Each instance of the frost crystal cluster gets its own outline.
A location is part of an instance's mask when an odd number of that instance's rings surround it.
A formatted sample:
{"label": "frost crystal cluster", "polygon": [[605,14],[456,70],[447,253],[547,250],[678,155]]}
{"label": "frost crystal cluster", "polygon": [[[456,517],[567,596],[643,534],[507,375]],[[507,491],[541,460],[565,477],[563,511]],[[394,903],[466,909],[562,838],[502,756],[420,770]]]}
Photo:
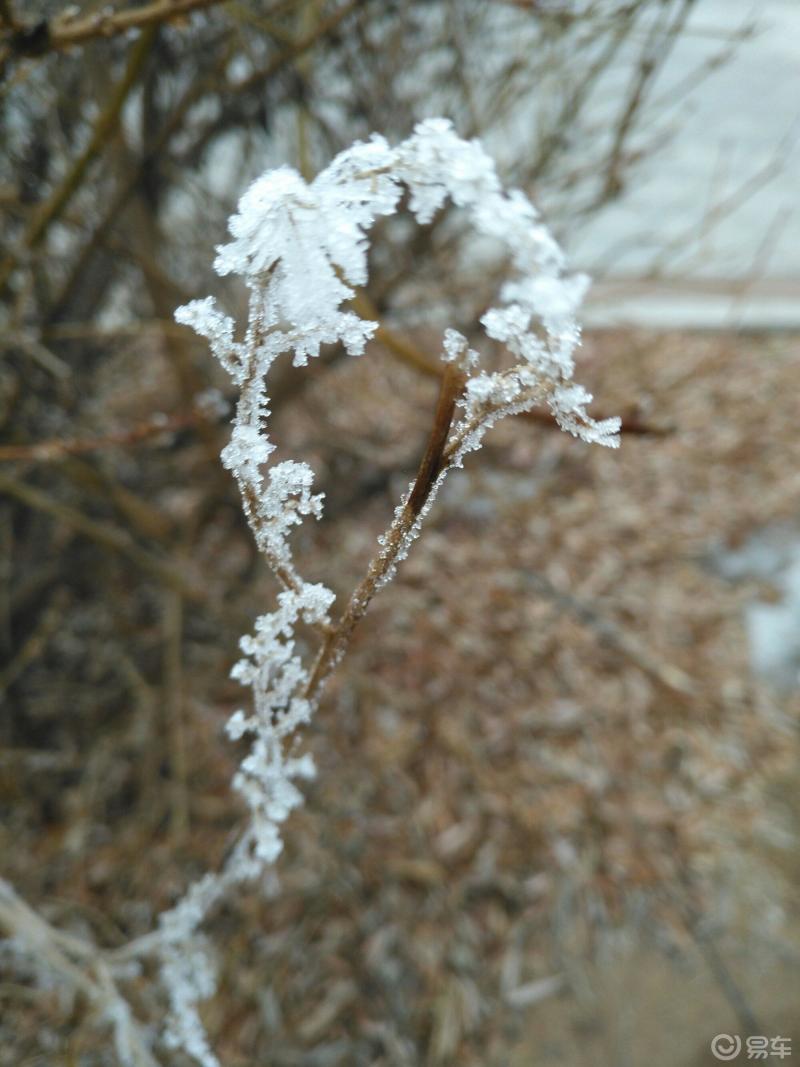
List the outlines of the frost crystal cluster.
{"label": "frost crystal cluster", "polygon": [[[573,355],[581,337],[575,316],[588,279],[565,274],[564,255],[521,191],[503,191],[492,161],[478,143],[461,140],[446,119],[420,123],[410,138],[393,148],[379,135],[344,151],[310,184],[289,166],[268,172],[249,186],[229,224],[232,240],[219,249],[214,265],[219,275],[239,274],[249,290],[249,315],[244,335],[209,297],[179,308],[175,318],[204,336],[240,392],[231,438],[221,457],[236,479],[257,544],[283,586],[276,610],[260,617],[241,645],[243,655],[232,674],[252,691],[252,709],[236,711],[227,727],[232,738],[248,736],[252,743],[233,783],[250,809],[250,823],[223,871],[200,880],[161,922],[159,953],[173,1002],[169,1037],[207,1067],[217,1063],[203,1031],[195,1004],[214,989],[212,962],[197,929],[210,909],[235,883],[258,876],[282,851],[280,826],[302,799],[295,781],[314,775],[311,757],[290,755],[289,736],[312,716],[326,677],[343,655],[349,636],[374,592],[391,577],[410,546],[445,474],[480,444],[484,431],[502,416],[546,404],[562,428],[587,441],[616,447],[619,420],[593,421],[585,410],[591,397],[573,382]],[[298,367],[320,352],[321,345],[341,343],[351,355],[360,355],[378,326],[347,308],[356,287],[367,283],[368,234],[377,217],[392,215],[406,192],[411,213],[420,224],[429,223],[448,199],[464,211],[477,233],[501,241],[509,255],[511,276],[482,322],[487,337],[503,344],[514,360],[511,368],[490,373],[480,369],[478,355],[455,329],[444,332],[441,373],[451,383],[452,403],[439,450],[424,483],[414,482],[401,502],[365,579],[336,625],[330,620],[333,592],[298,575],[289,545],[289,533],[306,515],[321,515],[322,497],[312,491],[313,473],[307,464],[289,461],[268,466],[274,447],[267,436],[269,371],[278,356],[289,351]],[[313,664],[303,664],[293,636],[299,621],[318,631],[322,645]]]}

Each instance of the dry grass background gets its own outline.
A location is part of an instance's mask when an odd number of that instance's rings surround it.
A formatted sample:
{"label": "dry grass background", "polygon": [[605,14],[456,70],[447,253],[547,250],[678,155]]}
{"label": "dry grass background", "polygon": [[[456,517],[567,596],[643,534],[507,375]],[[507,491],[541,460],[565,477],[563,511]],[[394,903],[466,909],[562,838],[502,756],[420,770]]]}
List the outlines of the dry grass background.
{"label": "dry grass background", "polygon": [[[210,924],[225,978],[205,1015],[221,1055],[230,1065],[674,1065],[712,1063],[706,1043],[718,1030],[742,1030],[741,1011],[753,1012],[764,1033],[791,1036],[800,992],[798,693],[778,694],[751,675],[743,621],[745,604],[774,591],[721,577],[715,559],[762,527],[800,521],[800,440],[797,433],[798,340],[794,337],[642,335],[619,332],[587,337],[581,375],[602,399],[603,412],[629,412],[665,433],[627,436],[619,453],[593,450],[527,419],[504,423],[445,490],[400,576],[374,603],[307,739],[320,767],[305,807],[291,819],[275,882],[234,902]],[[38,489],[21,513],[3,505],[2,534],[11,566],[2,621],[7,658],[0,756],[3,874],[53,922],[111,946],[146,930],[193,876],[218,863],[235,834],[237,811],[228,784],[239,754],[222,729],[241,694],[226,677],[241,633],[275,593],[256,557],[233,490],[215,457],[226,429],[212,421],[46,463],[16,463],[11,491]],[[309,370],[304,386],[276,405],[274,436],[288,455],[310,458],[328,495],[327,518],[299,532],[299,567],[345,595],[359,576],[423,445],[435,387],[384,353]],[[111,1054],[81,1003],[8,967],[1,983],[0,1065],[111,1064]],[[98,438],[174,407],[168,357],[145,335],[120,347],[81,426],[53,426],[52,435]],[[78,493],[82,515],[130,532],[146,560],[105,544],[64,510]],[[139,1007],[152,1008],[152,975],[136,983]],[[177,591],[151,563],[163,559],[187,588]],[[2,393],[18,398],[21,384],[5,369]],[[736,1017],[732,977],[746,1004]]]}

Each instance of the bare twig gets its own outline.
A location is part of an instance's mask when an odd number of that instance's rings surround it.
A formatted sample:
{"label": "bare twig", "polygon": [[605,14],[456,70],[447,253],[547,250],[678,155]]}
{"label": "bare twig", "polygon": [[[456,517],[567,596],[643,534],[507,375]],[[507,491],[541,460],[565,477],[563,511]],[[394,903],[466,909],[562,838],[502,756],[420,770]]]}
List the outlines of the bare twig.
{"label": "bare twig", "polygon": [[357,624],[365,615],[370,603],[385,577],[396,565],[400,551],[418,519],[419,514],[429,497],[438,476],[446,464],[446,445],[456,401],[464,386],[464,377],[453,364],[447,364],[443,376],[432,427],[426,448],[410,493],[404,507],[398,511],[383,540],[383,548],[371,562],[364,578],[353,592],[345,610],[335,627],[328,634],[318,654],[305,694],[308,699],[317,696],[325,681],[344,654]]}
{"label": "bare twig", "polygon": [[90,164],[100,152],[116,127],[124,104],[138,77],[154,39],[155,27],[147,28],[132,48],[125,71],[97,122],[87,145],[78,157],[74,160],[62,182],[34,214],[23,237],[21,247],[7,254],[0,266],[0,295],[4,291],[10,278],[24,254],[33,249],[42,241],[51,225],[60,215],[80,186]]}
{"label": "bare twig", "polygon": [[615,198],[622,189],[623,153],[636,118],[645,104],[649,90],[677,41],[697,0],[681,0],[681,7],[670,25],[669,12],[665,12],[664,21],[667,25],[662,29],[661,20],[657,20],[646,44],[625,105],[619,118],[604,170],[604,185],[598,199],[603,203]]}
{"label": "bare twig", "polygon": [[[54,302],[50,320],[57,321],[69,307],[73,294],[85,272],[93,254],[112,228],[124,209],[147,167],[165,148],[181,128],[188,113],[206,93],[237,94],[259,89],[298,57],[314,47],[322,39],[335,31],[343,20],[357,8],[362,6],[369,0],[353,0],[318,24],[309,34],[283,50],[264,68],[233,84],[225,82],[223,68],[229,57],[225,56],[223,65],[189,85],[155,138],[146,148],[137,164],[128,168],[102,217],[76,259],[66,282]],[[207,143],[218,130],[212,122],[183,154],[187,156],[198,150],[198,142]],[[230,128],[223,123],[221,129]]]}
{"label": "bare twig", "polygon": [[452,363],[447,363],[444,368],[441,380],[440,392],[434,417],[433,425],[425,453],[421,461],[414,485],[406,506],[415,518],[422,509],[443,466],[444,451],[453,417],[456,402],[464,387],[466,376]]}
{"label": "bare twig", "polygon": [[[152,3],[115,12],[104,9],[81,18],[72,18],[64,14],[54,20],[23,24],[7,21],[14,31],[5,35],[2,44],[5,54],[23,57],[39,56],[51,51],[60,51],[98,39],[109,39],[136,30],[150,28],[182,18],[194,11],[219,5],[227,0],[156,0]],[[0,62],[6,57],[0,54]]]}
{"label": "bare twig", "polygon": [[585,625],[596,633],[602,641],[623,655],[642,671],[660,685],[683,698],[694,695],[696,690],[695,682],[679,667],[658,657],[638,639],[604,616],[594,607],[557,588],[542,574],[530,571],[527,576],[530,583],[545,597],[576,617]]}
{"label": "bare twig", "polygon": [[366,6],[371,0],[352,0],[321,21],[307,33],[296,40],[285,43],[279,53],[263,67],[244,77],[232,82],[226,82],[218,77],[206,86],[213,91],[222,92],[224,99],[218,117],[207,124],[178,155],[177,162],[184,166],[197,161],[205,149],[219,134],[229,132],[234,123],[231,117],[231,102],[237,97],[258,91],[274,77],[313,48],[321,41],[335,32],[346,18],[355,11]]}
{"label": "bare twig", "polygon": [[672,905],[679,920],[694,943],[722,995],[729,1005],[743,1030],[751,1034],[762,1034],[766,1029],[750,1004],[746,995],[731,971],[710,929],[700,908],[695,902],[691,871],[684,862],[673,857],[671,862],[663,855],[650,855],[650,861],[656,865],[662,875],[663,890]]}
{"label": "bare twig", "polygon": [[7,476],[0,475],[0,492],[16,498],[31,508],[49,514],[94,541],[126,557],[147,573],[194,602],[206,600],[205,592],[183,577],[173,562],[159,558],[135,543],[126,532],[106,522],[99,522],[56,500],[41,491]]}
{"label": "bare twig", "polygon": [[0,351],[12,350],[21,352],[28,356],[39,366],[53,377],[62,381],[69,379],[72,372],[70,366],[56,355],[36,337],[24,332],[16,332],[12,335],[0,335]]}
{"label": "bare twig", "polygon": [[14,682],[41,654],[51,636],[55,633],[60,623],[67,600],[66,590],[62,588],[56,590],[46,607],[42,612],[36,625],[31,633],[21,646],[16,654],[0,672],[0,699]]}
{"label": "bare twig", "polygon": [[[407,338],[397,333],[381,321],[380,313],[366,294],[362,291],[352,300],[352,306],[362,317],[379,322],[373,338],[384,346],[397,359],[428,377],[440,378],[443,373],[443,365],[430,359],[420,348]],[[670,428],[658,426],[648,423],[634,415],[622,416],[621,425],[621,434],[644,436],[665,436],[672,432]],[[518,417],[536,422],[549,429],[560,430],[549,411],[538,409],[528,411],[522,412]],[[606,417],[601,414],[596,417],[600,419]]]}
{"label": "bare twig", "polygon": [[178,839],[184,836],[189,825],[188,788],[188,771],[186,749],[186,737],[183,718],[182,650],[183,618],[183,607],[181,598],[173,589],[166,593],[163,622],[164,632],[164,704],[170,743],[169,747],[172,778],[172,798],[171,823],[173,832]]}
{"label": "bare twig", "polygon": [[102,451],[112,447],[123,447],[134,445],[190,428],[208,420],[207,416],[199,410],[188,414],[151,419],[134,426],[96,437],[60,439],[56,438],[34,443],[0,446],[0,461],[19,461],[41,463],[61,462],[72,456]]}
{"label": "bare twig", "polygon": [[[109,1021],[114,1029],[116,1047],[137,1067],[157,1067],[157,1063],[147,1048],[147,1044],[130,1012],[127,1002],[120,995],[108,966],[91,944],[58,931],[27,905],[7,882],[0,878],[0,925],[29,951],[34,959],[49,966],[72,989],[86,996],[97,1010],[100,1018]],[[74,963],[70,956],[77,956],[81,962],[81,967]],[[91,975],[92,968],[97,977]]]}

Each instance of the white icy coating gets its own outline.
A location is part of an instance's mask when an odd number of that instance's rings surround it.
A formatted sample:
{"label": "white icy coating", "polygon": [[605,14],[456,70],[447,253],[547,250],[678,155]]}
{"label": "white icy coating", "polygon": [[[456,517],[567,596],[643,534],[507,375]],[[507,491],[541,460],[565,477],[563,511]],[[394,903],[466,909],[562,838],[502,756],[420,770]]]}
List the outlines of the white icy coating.
{"label": "white icy coating", "polygon": [[469,347],[467,339],[456,330],[449,328],[444,331],[442,361],[449,363],[454,363],[462,370],[467,371],[479,365],[479,354]]}
{"label": "white icy coating", "polygon": [[457,330],[445,330],[442,358],[464,375],[460,421],[452,428],[442,468],[413,523],[406,510],[411,486],[401,502],[377,557],[387,568],[378,586],[388,581],[407,554],[448,470],[479,446],[486,429],[503,416],[547,403],[561,427],[587,441],[616,447],[619,419],[594,422],[584,408],[592,397],[571,382],[580,332],[575,316],[589,279],[566,275],[562,252],[523,193],[503,191],[492,160],[477,142],[460,140],[447,119],[420,122],[410,138],[393,148],[379,134],[344,151],[310,184],[288,166],[265,173],[244,193],[229,224],[232,241],[219,248],[214,266],[220,275],[238,274],[249,289],[249,314],[243,338],[236,341],[236,326],[208,297],[177,309],[176,318],[203,336],[240,391],[231,438],[221,457],[237,480],[256,542],[284,587],[275,610],[256,620],[254,633],[241,639],[242,657],[231,674],[252,691],[253,712],[237,711],[227,725],[231,738],[249,737],[252,744],[233,781],[251,812],[249,824],[221,873],[201,878],[161,921],[158,952],[172,1004],[167,1037],[206,1067],[216,1066],[196,1005],[215,990],[214,963],[197,930],[208,913],[236,883],[262,875],[282,851],[280,826],[303,798],[294,781],[315,775],[311,756],[289,756],[289,737],[314,714],[319,688],[295,647],[294,630],[299,621],[328,634],[333,593],[322,585],[305,582],[294,569],[289,543],[291,530],[305,515],[321,515],[322,495],[312,493],[313,473],[308,464],[288,461],[265,468],[274,449],[264,428],[269,414],[267,380],[273,361],[290,351],[295,365],[303,365],[326,344],[341,342],[350,354],[359,355],[378,326],[343,307],[367,280],[368,232],[378,217],[394,213],[405,190],[416,221],[427,224],[448,199],[463,210],[477,231],[506,245],[512,272],[496,306],[481,319],[488,339],[502,343],[515,359],[515,366],[492,374],[479,370],[479,356]]}

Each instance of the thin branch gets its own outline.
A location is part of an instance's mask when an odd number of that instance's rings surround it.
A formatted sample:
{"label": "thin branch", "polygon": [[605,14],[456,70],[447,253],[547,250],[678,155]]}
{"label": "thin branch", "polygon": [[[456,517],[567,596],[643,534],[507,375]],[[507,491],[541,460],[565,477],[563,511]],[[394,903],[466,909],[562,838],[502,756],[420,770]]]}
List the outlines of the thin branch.
{"label": "thin branch", "polygon": [[686,927],[722,994],[734,1013],[741,1027],[752,1035],[766,1032],[750,1005],[743,991],[734,977],[710,932],[703,926],[699,916],[692,913],[685,917]]}
{"label": "thin branch", "polygon": [[289,63],[303,55],[320,40],[336,30],[341,22],[355,10],[366,5],[371,0],[348,0],[350,1],[321,21],[306,34],[294,43],[288,43],[282,51],[267,66],[226,87],[229,92],[243,93],[258,87]]}
{"label": "thin branch", "polygon": [[236,125],[234,102],[237,97],[260,91],[261,87],[288,66],[308,52],[324,38],[334,33],[342,22],[353,12],[367,5],[371,0],[352,0],[321,21],[310,31],[296,41],[286,43],[282,50],[262,68],[236,81],[226,82],[217,77],[208,87],[225,98],[218,116],[204,127],[200,132],[175,158],[180,167],[195,166],[205,149],[218,135],[229,133],[232,126]]}
{"label": "thin branch", "polygon": [[72,295],[87,267],[92,255],[124,209],[148,164],[162,152],[176,133],[180,130],[189,111],[207,92],[240,93],[258,89],[299,56],[316,45],[320,39],[333,32],[352,11],[368,2],[368,0],[352,0],[321,23],[309,34],[277,55],[265,68],[234,84],[225,83],[221,70],[214,70],[212,74],[194,82],[188,87],[153,141],[146,149],[137,164],[129,168],[97,226],[76,259],[68,280],[54,302],[51,321],[57,320],[69,306]]}
{"label": "thin branch", "polygon": [[20,247],[6,255],[0,266],[0,295],[4,291],[11,276],[25,253],[35,248],[45,236],[50,226],[60,215],[79,188],[88,168],[115,130],[124,104],[140,73],[153,41],[156,29],[150,26],[132,48],[125,71],[97,122],[87,145],[72,164],[60,185],[34,214],[28,225]]}
{"label": "thin branch", "polygon": [[453,364],[446,364],[429,439],[412,488],[404,507],[400,509],[385,536],[382,549],[370,564],[366,575],[353,592],[345,610],[335,627],[330,631],[319,652],[304,695],[309,699],[316,697],[330,674],[344,655],[358,622],[364,617],[371,601],[385,578],[396,565],[400,551],[418,519],[420,512],[428,499],[438,476],[447,464],[446,444],[457,399],[463,389],[464,377]]}
{"label": "thin branch", "polygon": [[[108,966],[91,944],[60,932],[49,924],[23,901],[8,883],[0,878],[0,924],[29,951],[31,957],[41,965],[45,963],[62,978],[69,987],[87,997],[97,1010],[101,1019],[108,1020],[113,1027],[116,1047],[125,1053],[129,1062],[139,1067],[157,1067],[157,1063],[148,1049],[147,1044],[126,1002],[119,993]],[[79,967],[69,958],[70,954],[78,956],[84,965]],[[94,968],[98,978],[90,977],[86,963]]]}
{"label": "thin branch", "polygon": [[[361,317],[378,322],[378,327],[374,334],[374,339],[380,343],[397,359],[428,377],[440,378],[443,373],[443,365],[433,361],[409,339],[398,334],[382,322],[379,312],[367,295],[361,290],[351,302],[353,308]],[[620,433],[624,435],[647,436],[666,436],[672,432],[671,427],[657,426],[646,422],[634,415],[622,416]],[[549,412],[539,409],[521,412],[519,417],[539,423],[549,429],[560,430]],[[606,417],[599,413],[596,417],[601,420]]]}
{"label": "thin branch", "polygon": [[638,639],[604,616],[594,607],[557,588],[542,574],[530,572],[526,577],[537,591],[559,607],[576,617],[605,643],[623,655],[644,673],[663,687],[684,699],[696,695],[696,685],[692,678],[677,666],[657,656]]}
{"label": "thin branch", "polygon": [[751,1034],[764,1034],[765,1029],[725,960],[699,907],[694,902],[691,870],[678,859],[672,879],[665,869],[665,856],[653,857],[662,874],[666,895],[675,909],[677,916],[694,943],[709,971],[744,1031]]}
{"label": "thin branch", "polygon": [[616,128],[604,168],[604,185],[598,197],[598,206],[617,197],[622,189],[623,151],[636,121],[648,99],[648,92],[679,38],[697,0],[682,0],[680,9],[669,26],[669,11],[665,16],[665,30],[661,32],[661,20],[657,20],[647,42],[625,105]]}
{"label": "thin branch", "polygon": [[97,39],[109,39],[136,30],[155,27],[183,17],[195,11],[218,5],[228,0],[154,0],[154,3],[110,13],[107,8],[82,18],[73,18],[63,15],[52,21],[44,20],[33,23],[13,25],[13,33],[5,35],[2,44],[6,55],[0,55],[0,63],[9,55],[24,57],[36,57],[54,51],[60,51]]}
{"label": "thin branch", "polygon": [[39,490],[7,476],[0,475],[0,494],[4,493],[17,499],[29,507],[50,515],[94,541],[124,556],[160,582],[177,591],[194,602],[203,602],[206,598],[205,591],[183,577],[173,561],[159,558],[137,544],[122,530],[106,522],[99,522],[56,500]]}
{"label": "thin branch", "polygon": [[27,668],[31,664],[41,655],[47,644],[62,622],[62,616],[67,603],[66,589],[58,588],[40,616],[32,632],[20,647],[17,653],[0,672],[0,699],[6,691]]}
{"label": "thin branch", "polygon": [[364,291],[358,293],[351,303],[354,310],[363,318],[378,322],[378,327],[373,337],[401,361],[413,367],[428,377],[439,377],[442,372],[441,366],[430,359],[411,341],[397,334],[382,322],[378,310]]}
{"label": "thin branch", "polygon": [[444,451],[451,426],[457,400],[463,390],[465,383],[465,376],[455,364],[449,362],[444,368],[433,425],[425,453],[421,461],[414,485],[406,506],[414,518],[419,514],[429,496],[433,486],[444,465]]}
{"label": "thin branch", "polygon": [[55,378],[64,381],[72,375],[72,368],[36,337],[25,333],[16,332],[12,335],[0,336],[0,351],[10,350],[20,352],[28,356],[44,370]]}
{"label": "thin branch", "polygon": [[33,443],[4,445],[0,446],[0,462],[15,461],[50,463],[64,461],[70,457],[105,450],[112,447],[130,446],[195,426],[207,420],[207,416],[198,410],[184,415],[176,415],[148,420],[135,426],[96,437],[53,439]]}
{"label": "thin branch", "polygon": [[163,685],[164,707],[169,738],[169,754],[171,777],[171,829],[176,839],[183,839],[189,827],[188,774],[186,729],[184,724],[182,642],[183,632],[183,604],[181,596],[171,589],[165,596],[163,625],[164,643]]}

